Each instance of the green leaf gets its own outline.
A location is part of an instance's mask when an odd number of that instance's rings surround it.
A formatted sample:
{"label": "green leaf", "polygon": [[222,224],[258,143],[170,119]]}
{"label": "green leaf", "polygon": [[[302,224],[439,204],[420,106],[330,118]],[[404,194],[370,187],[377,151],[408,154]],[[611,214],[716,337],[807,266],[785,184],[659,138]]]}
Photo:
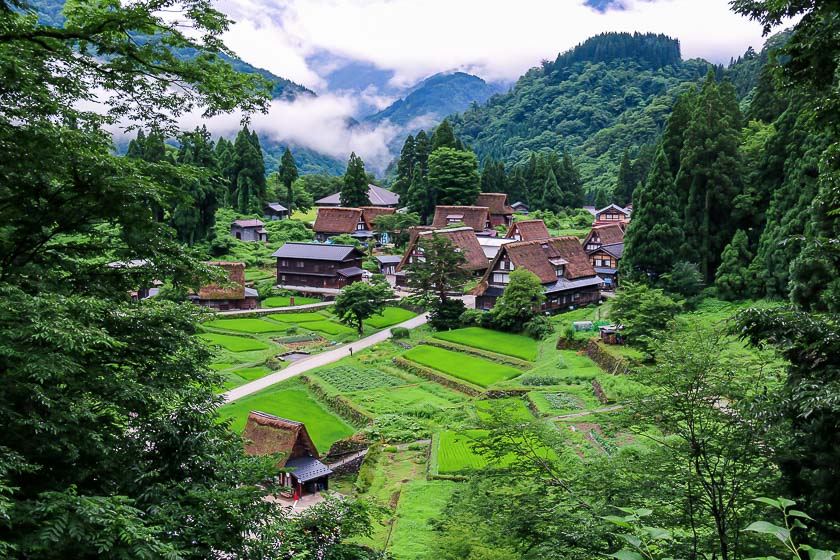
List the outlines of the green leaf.
{"label": "green leaf", "polygon": [[627,542],[632,546],[638,549],[641,547],[641,539],[633,535],[621,534],[619,536]]}
{"label": "green leaf", "polygon": [[644,557],[640,554],[636,552],[625,549],[623,549],[615,553],[608,555],[608,557],[614,558],[618,560],[644,560]]}
{"label": "green leaf", "polygon": [[756,521],[746,528],[745,531],[750,531],[773,535],[782,542],[786,543],[789,538],[790,534],[787,529],[765,521]]}
{"label": "green leaf", "polygon": [[831,560],[837,556],[834,552],[816,549],[808,545],[801,545],[800,548],[807,551],[808,553],[809,560]]}
{"label": "green leaf", "polygon": [[658,540],[671,540],[671,533],[667,530],[661,528],[653,527],[643,527],[642,530],[646,532],[651,539]]}
{"label": "green leaf", "polygon": [[629,528],[632,526],[625,520],[627,519],[623,517],[613,516],[606,516],[601,518],[604,520],[624,528]]}
{"label": "green leaf", "polygon": [[795,505],[796,505],[796,502],[790,500],[785,498],[779,497],[778,500],[782,507],[786,509]]}
{"label": "green leaf", "polygon": [[787,512],[788,515],[795,517],[803,518],[805,519],[812,520],[814,519],[804,512],[797,510],[792,509]]}
{"label": "green leaf", "polygon": [[760,498],[756,498],[752,501],[763,503],[777,508],[781,508],[781,504],[776,500],[770,498],[764,497],[758,497]]}

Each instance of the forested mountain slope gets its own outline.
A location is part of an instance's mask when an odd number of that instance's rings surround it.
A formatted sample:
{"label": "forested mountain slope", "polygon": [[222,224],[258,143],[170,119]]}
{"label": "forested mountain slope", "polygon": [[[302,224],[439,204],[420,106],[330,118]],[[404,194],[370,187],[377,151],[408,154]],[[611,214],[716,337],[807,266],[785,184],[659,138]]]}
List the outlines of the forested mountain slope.
{"label": "forested mountain slope", "polygon": [[512,164],[526,159],[531,151],[549,150],[570,151],[579,163],[583,182],[590,192],[603,188],[613,189],[621,156],[626,148],[633,157],[642,145],[655,142],[677,96],[704,76],[710,65],[705,60],[681,60],[679,41],[662,35],[610,33],[593,37],[555,60],[532,69],[521,77],[510,92],[491,98],[484,106],[474,106],[463,113],[449,117],[455,133],[483,159],[491,158]]}

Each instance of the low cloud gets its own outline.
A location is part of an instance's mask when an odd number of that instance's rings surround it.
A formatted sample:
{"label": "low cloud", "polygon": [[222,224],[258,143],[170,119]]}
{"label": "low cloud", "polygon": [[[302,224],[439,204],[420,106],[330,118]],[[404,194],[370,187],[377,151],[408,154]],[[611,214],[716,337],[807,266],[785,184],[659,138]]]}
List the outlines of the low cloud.
{"label": "low cloud", "polygon": [[[387,122],[374,125],[355,123],[351,117],[356,111],[357,100],[352,97],[328,94],[316,97],[301,97],[293,101],[273,100],[267,113],[252,115],[249,127],[257,132],[263,142],[269,141],[307,148],[345,161],[351,152],[355,152],[363,159],[370,170],[382,172],[392,158],[387,143],[402,133],[402,129]],[[236,134],[241,127],[241,114],[233,114],[216,116],[208,120],[202,119],[197,115],[186,116],[179,121],[181,128],[187,130],[204,124],[214,134],[230,138]]]}

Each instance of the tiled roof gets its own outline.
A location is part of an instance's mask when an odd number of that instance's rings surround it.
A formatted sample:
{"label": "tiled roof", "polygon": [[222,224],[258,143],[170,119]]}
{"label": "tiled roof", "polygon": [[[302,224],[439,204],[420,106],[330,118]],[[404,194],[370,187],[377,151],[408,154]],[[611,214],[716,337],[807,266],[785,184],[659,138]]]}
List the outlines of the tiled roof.
{"label": "tiled roof", "polygon": [[503,214],[506,215],[514,213],[514,209],[507,205],[507,193],[481,193],[476,200],[475,205],[481,207],[488,207],[491,214],[499,215]]}
{"label": "tiled roof", "polygon": [[[386,189],[370,184],[368,192],[369,201],[372,206],[384,206],[395,207],[399,205],[399,195]],[[338,206],[340,203],[340,193],[335,193],[314,202],[316,206]]]}
{"label": "tiled roof", "polygon": [[316,220],[313,227],[315,232],[324,233],[346,233],[350,234],[356,231],[356,227],[363,215],[363,210],[359,208],[331,207],[322,207],[318,208]]}
{"label": "tiled roof", "polygon": [[307,431],[304,424],[258,411],[251,411],[247,420],[243,436],[246,441],[245,452],[251,455],[266,455],[278,453],[282,453],[283,457],[277,467],[283,467],[289,459],[311,456],[318,459],[318,452]]}
{"label": "tiled roof", "polygon": [[623,253],[624,244],[622,241],[621,243],[617,243],[605,245],[601,246],[597,251],[603,251],[612,256],[618,259],[622,259]]}
{"label": "tiled roof", "polygon": [[276,202],[271,202],[273,203],[268,203],[266,204],[266,208],[278,213],[288,212],[288,209],[280,204]]}
{"label": "tiled roof", "polygon": [[414,240],[410,242],[401,262],[397,270],[401,270],[407,265],[409,256],[413,253],[420,239],[432,236],[439,236],[448,238],[451,242],[464,256],[467,262],[461,267],[467,270],[485,270],[488,266],[488,261],[474,231],[468,227],[418,232]]}
{"label": "tiled roof", "polygon": [[597,210],[596,214],[599,214],[605,211],[612,209],[617,211],[625,215],[630,216],[631,210],[627,208],[621,207],[616,204],[611,204],[601,209]]}
{"label": "tiled roof", "polygon": [[540,239],[547,239],[551,236],[543,220],[524,220],[515,222],[511,225],[505,237],[513,239],[518,232],[521,241],[528,241]]}
{"label": "tiled roof", "polygon": [[318,460],[312,457],[301,457],[292,459],[286,462],[285,468],[292,469],[291,473],[301,482],[304,482],[332,474],[332,470]]}
{"label": "tiled roof", "polygon": [[379,262],[383,264],[398,264],[402,260],[402,256],[398,255],[379,255],[374,258]]}
{"label": "tiled roof", "polygon": [[601,245],[613,244],[618,243],[622,243],[624,239],[624,230],[622,226],[618,224],[608,224],[610,225],[594,226],[585,239],[583,244],[586,246],[591,242],[593,238],[598,238]]}
{"label": "tiled roof", "polygon": [[350,267],[346,268],[340,269],[335,272],[340,275],[348,278],[362,275],[363,269],[356,267]]}
{"label": "tiled roof", "polygon": [[348,258],[354,251],[362,255],[355,246],[350,245],[328,244],[293,242],[288,242],[272,254],[272,257],[283,258],[294,258],[333,261],[342,261]]}
{"label": "tiled roof", "polygon": [[476,206],[435,206],[435,213],[432,225],[435,228],[443,228],[450,225],[446,216],[460,216],[457,220],[467,226],[477,231],[485,230],[490,217],[489,208]]}
{"label": "tiled roof", "polygon": [[227,300],[244,299],[245,295],[245,263],[237,262],[207,262],[208,265],[224,269],[228,275],[229,284],[222,286],[214,283],[201,287],[198,293],[198,298],[202,300]]}
{"label": "tiled roof", "polygon": [[238,220],[233,222],[233,224],[237,225],[244,228],[257,227],[261,227],[265,225],[261,220],[257,219],[250,219],[248,220]]}

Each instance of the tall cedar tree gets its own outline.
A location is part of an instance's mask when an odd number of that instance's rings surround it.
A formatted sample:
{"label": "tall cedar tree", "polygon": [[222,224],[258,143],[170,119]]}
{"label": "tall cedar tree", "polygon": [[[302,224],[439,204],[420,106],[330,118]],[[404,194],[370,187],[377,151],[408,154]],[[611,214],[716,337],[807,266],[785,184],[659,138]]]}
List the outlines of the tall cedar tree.
{"label": "tall cedar tree", "polygon": [[509,193],[504,163],[500,161],[496,161],[490,158],[485,164],[481,174],[481,192],[490,193]]}
{"label": "tall cedar tree", "polygon": [[598,189],[596,196],[594,200],[594,204],[595,208],[600,209],[604,208],[609,205],[608,199],[604,189]]}
{"label": "tall cedar tree", "polygon": [[430,188],[436,195],[436,204],[441,205],[472,205],[480,192],[480,179],[477,167],[477,157],[471,152],[460,151],[453,148],[442,147],[433,151],[429,158],[427,182]]}
{"label": "tall cedar tree", "polygon": [[683,238],[683,230],[680,226],[680,215],[675,188],[664,149],[659,148],[646,184],[634,193],[633,206],[633,218],[627,228],[624,255],[620,262],[620,272],[626,279],[655,284],[663,274],[669,273],[677,261]]}
{"label": "tall cedar tree", "polygon": [[278,179],[286,187],[286,206],[289,210],[292,213],[295,209],[294,182],[298,179],[299,175],[294,158],[287,146],[281,159],[278,174]]}
{"label": "tall cedar tree", "polygon": [[460,292],[470,276],[469,272],[462,268],[466,263],[466,259],[462,253],[456,249],[449,238],[434,233],[430,235],[419,236],[417,243],[418,250],[422,255],[422,259],[416,259],[407,266],[407,281],[410,290],[426,299],[436,297],[439,304],[443,306],[448,298],[447,294],[454,292]]}
{"label": "tall cedar tree", "polygon": [[431,146],[431,152],[441,148],[450,148],[459,150],[463,150],[463,146],[459,146],[451,126],[447,119],[444,119],[435,130],[432,137]]}
{"label": "tall cedar tree", "polygon": [[368,192],[369,188],[368,179],[362,159],[353,152],[350,156],[344,177],[343,184],[340,194],[340,202],[342,207],[358,207],[370,205]]}
{"label": "tall cedar tree", "polygon": [[732,237],[734,230],[732,211],[733,201],[741,190],[739,148],[741,124],[741,117],[733,87],[727,82],[717,85],[714,73],[710,70],[698,95],[688,127],[685,131],[684,140],[680,158],[680,170],[675,178],[678,190],[687,195],[683,225],[685,230],[684,246],[681,252],[684,259],[693,262],[698,262],[706,282],[712,282],[724,247]]}
{"label": "tall cedar tree", "polygon": [[409,134],[404,143],[397,163],[397,171],[396,178],[392,187],[393,191],[399,195],[404,200],[412,183],[414,170],[416,165],[415,140],[413,135]]}
{"label": "tall cedar tree", "polygon": [[207,128],[203,126],[191,132],[183,133],[179,138],[180,147],[176,162],[180,166],[189,166],[195,169],[195,174],[182,179],[180,196],[175,197],[169,204],[169,222],[176,232],[180,242],[192,245],[207,238],[215,222],[215,213],[224,201],[225,188],[216,168],[216,161],[213,142]]}
{"label": "tall cedar tree", "polygon": [[229,201],[231,206],[241,214],[260,213],[266,200],[266,183],[264,162],[256,131],[252,134],[246,126],[238,134],[233,146],[233,160],[231,172],[230,197]]}
{"label": "tall cedar tree", "polygon": [[549,168],[547,177],[543,185],[542,194],[540,198],[540,204],[541,208],[557,212],[564,203],[564,197],[559,185],[553,169]]}
{"label": "tall cedar tree", "polygon": [[[633,193],[636,187],[636,179],[629,154],[629,150],[625,148],[619,167],[617,182],[612,199],[613,202],[623,207],[631,202]],[[603,207],[596,204],[599,209]]]}
{"label": "tall cedar tree", "polygon": [[415,165],[419,167],[421,179],[425,180],[428,172],[428,159],[431,152],[431,145],[427,133],[422,129],[415,137],[415,148],[414,152],[415,156]]}
{"label": "tall cedar tree", "polygon": [[752,258],[746,233],[739,229],[735,234],[732,240],[723,251],[721,264],[716,272],[715,284],[719,297],[730,301],[747,298],[749,294],[747,290],[749,283],[748,267]]}

